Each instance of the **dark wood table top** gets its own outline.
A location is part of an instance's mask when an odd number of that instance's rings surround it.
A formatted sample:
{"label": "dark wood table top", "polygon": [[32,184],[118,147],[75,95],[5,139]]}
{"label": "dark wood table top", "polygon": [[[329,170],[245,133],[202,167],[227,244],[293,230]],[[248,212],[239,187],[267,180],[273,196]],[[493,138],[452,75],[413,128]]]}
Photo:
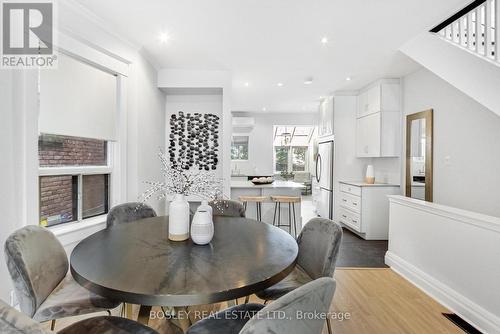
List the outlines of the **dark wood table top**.
{"label": "dark wood table top", "polygon": [[191,240],[176,242],[168,240],[168,217],[154,217],[131,223],[118,225],[98,232],[81,241],[71,253],[71,272],[76,281],[91,291],[108,298],[123,302],[144,305],[185,306],[214,303],[246,296],[271,286],[286,277],[293,269],[298,253],[297,243],[288,233],[269,224],[244,218],[214,217],[215,233],[210,245],[201,246],[194,244]]}

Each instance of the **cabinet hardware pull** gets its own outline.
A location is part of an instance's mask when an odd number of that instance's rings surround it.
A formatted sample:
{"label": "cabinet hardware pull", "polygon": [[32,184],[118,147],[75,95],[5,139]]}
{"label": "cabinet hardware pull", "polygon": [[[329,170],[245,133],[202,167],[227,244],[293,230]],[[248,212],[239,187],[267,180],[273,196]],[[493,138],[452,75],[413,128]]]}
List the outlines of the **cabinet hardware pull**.
{"label": "cabinet hardware pull", "polygon": [[347,216],[346,215],[342,215],[343,218],[347,218]]}
{"label": "cabinet hardware pull", "polygon": [[355,202],[353,202],[353,205],[357,206],[357,203]]}
{"label": "cabinet hardware pull", "polygon": [[343,202],[347,202],[347,200],[346,199],[342,199]]}

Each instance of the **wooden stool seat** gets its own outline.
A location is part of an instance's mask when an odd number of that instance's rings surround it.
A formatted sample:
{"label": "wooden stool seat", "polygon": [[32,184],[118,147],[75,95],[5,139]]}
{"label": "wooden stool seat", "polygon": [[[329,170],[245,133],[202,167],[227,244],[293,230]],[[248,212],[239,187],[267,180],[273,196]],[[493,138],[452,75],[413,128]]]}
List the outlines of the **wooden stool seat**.
{"label": "wooden stool seat", "polygon": [[242,202],[265,202],[270,197],[264,196],[240,196],[239,199]]}
{"label": "wooden stool seat", "polygon": [[[274,195],[270,198],[275,204],[273,223],[274,226],[279,227],[288,227],[290,234],[292,234],[295,238],[297,234],[297,229],[295,213],[295,203],[301,203],[301,197],[295,196]],[[284,205],[288,204],[288,224],[281,223],[281,206],[282,202]],[[291,224],[293,220],[293,225]]]}
{"label": "wooden stool seat", "polygon": [[299,203],[301,202],[301,198],[297,196],[281,196],[277,195],[279,196],[271,196],[271,200],[275,202],[286,203]]}
{"label": "wooden stool seat", "polygon": [[269,199],[268,198],[267,196],[240,196],[239,199],[243,204],[245,211],[246,211],[248,202],[249,203],[256,203],[256,213],[257,219],[258,221],[262,221],[262,203]]}

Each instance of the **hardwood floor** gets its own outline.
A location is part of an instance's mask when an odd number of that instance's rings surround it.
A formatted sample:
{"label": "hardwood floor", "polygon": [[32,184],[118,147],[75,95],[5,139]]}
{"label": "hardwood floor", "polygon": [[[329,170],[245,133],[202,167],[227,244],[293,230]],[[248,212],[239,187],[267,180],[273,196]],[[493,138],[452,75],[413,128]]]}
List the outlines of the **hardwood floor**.
{"label": "hardwood floor", "polygon": [[[337,287],[331,311],[338,315],[336,320],[332,320],[332,326],[334,334],[375,334],[379,333],[392,334],[413,333],[417,334],[454,333],[464,333],[440,314],[449,311],[390,269],[382,269],[338,268],[336,272]],[[174,328],[170,327],[165,320],[151,320],[150,325],[161,333],[181,333]],[[59,320],[56,325],[56,330],[59,330],[82,317]],[[226,307],[225,303],[208,308],[214,309]],[[262,302],[255,297],[251,296],[251,302]],[[138,313],[138,308],[134,307],[134,313]],[[344,316],[345,320],[340,320],[340,315]],[[159,311],[159,307],[152,309]],[[327,333],[326,326],[323,333]]]}

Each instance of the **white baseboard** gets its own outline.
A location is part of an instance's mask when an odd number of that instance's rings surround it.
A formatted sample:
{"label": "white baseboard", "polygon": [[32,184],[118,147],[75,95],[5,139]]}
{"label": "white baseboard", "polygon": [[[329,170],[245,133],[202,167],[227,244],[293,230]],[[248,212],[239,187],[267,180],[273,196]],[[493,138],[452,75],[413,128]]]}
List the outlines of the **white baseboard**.
{"label": "white baseboard", "polygon": [[441,304],[455,313],[475,327],[484,333],[494,334],[495,333],[500,334],[500,317],[489,312],[466,297],[406,261],[392,252],[388,251],[385,256],[385,262],[388,266]]}

